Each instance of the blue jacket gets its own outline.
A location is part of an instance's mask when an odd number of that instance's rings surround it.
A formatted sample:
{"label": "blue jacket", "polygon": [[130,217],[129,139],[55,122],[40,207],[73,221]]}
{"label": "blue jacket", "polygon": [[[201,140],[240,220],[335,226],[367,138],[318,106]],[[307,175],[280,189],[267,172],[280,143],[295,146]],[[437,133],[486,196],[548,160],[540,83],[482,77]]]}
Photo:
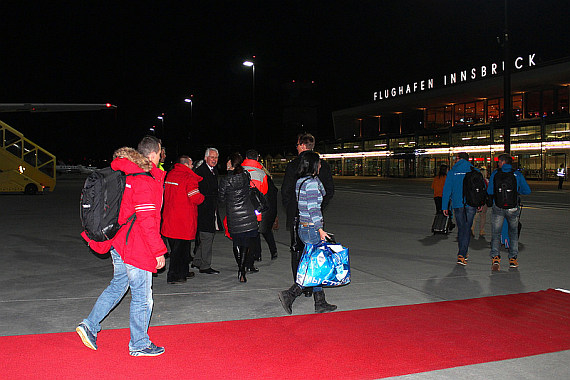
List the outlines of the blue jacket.
{"label": "blue jacket", "polygon": [[[526,195],[531,193],[531,190],[526,180],[520,171],[513,171],[517,182],[517,192],[521,195]],[[494,191],[494,178],[499,169],[505,172],[509,172],[513,170],[511,164],[504,164],[501,168],[495,170],[491,175],[489,183],[487,190],[488,194],[493,195]]]}
{"label": "blue jacket", "polygon": [[471,171],[472,164],[468,161],[464,159],[461,159],[450,169],[447,175],[443,190],[442,201],[442,209],[445,210],[449,209],[448,204],[451,196],[452,208],[462,208],[465,206],[463,192],[463,180],[467,172]]}

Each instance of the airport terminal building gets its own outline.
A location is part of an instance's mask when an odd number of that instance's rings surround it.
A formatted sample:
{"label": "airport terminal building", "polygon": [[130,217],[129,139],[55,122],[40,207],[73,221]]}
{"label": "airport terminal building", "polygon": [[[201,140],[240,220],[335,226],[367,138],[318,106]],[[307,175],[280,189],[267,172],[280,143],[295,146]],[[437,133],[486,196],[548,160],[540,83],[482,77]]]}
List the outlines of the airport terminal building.
{"label": "airport terminal building", "polygon": [[[330,164],[335,175],[410,177],[431,177],[441,163],[451,164],[455,152],[463,151],[469,152],[475,167],[486,166],[490,169],[496,156],[504,151],[504,93],[503,62],[492,62],[486,65],[470,67],[446,74],[388,88],[381,88],[373,93],[371,103],[332,112],[336,141],[319,144],[316,149]],[[510,119],[510,146],[516,165],[528,179],[553,179],[560,164],[567,166],[570,149],[570,58],[540,64],[534,54],[514,58],[512,63],[511,76],[512,115]]]}

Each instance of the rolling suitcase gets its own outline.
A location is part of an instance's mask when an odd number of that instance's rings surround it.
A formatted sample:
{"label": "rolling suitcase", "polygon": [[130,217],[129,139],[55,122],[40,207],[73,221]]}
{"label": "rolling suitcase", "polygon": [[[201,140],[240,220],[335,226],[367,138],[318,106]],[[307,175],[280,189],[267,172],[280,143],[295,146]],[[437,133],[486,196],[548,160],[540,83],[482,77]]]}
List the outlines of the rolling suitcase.
{"label": "rolling suitcase", "polygon": [[450,216],[446,216],[442,213],[439,213],[435,215],[431,230],[433,234],[448,234],[450,230],[451,221],[451,217]]}

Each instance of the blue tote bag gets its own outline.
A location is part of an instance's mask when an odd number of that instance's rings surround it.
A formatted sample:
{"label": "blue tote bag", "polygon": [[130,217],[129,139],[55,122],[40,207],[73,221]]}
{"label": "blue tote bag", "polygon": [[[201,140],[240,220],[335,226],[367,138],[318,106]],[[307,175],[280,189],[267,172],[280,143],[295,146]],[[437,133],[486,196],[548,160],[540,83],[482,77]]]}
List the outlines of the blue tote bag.
{"label": "blue tote bag", "polygon": [[326,286],[338,286],[345,285],[350,283],[350,275],[349,252],[348,248],[336,243],[322,242],[316,245],[306,244],[305,249],[297,270],[296,283],[303,287]]}

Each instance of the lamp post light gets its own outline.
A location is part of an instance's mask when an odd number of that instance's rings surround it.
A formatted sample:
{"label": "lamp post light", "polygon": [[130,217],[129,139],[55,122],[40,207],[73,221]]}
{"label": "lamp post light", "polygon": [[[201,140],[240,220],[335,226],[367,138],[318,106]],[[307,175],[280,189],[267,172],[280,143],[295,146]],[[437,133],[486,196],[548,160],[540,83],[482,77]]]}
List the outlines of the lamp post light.
{"label": "lamp post light", "polygon": [[255,65],[253,61],[246,60],[243,63],[244,66],[251,67],[252,69],[252,113],[251,111],[252,123],[253,141],[255,145],[255,141],[256,134],[255,125]]}
{"label": "lamp post light", "polygon": [[189,103],[190,103],[190,128],[192,127],[193,111],[193,101],[192,99],[193,95],[190,95],[190,97],[184,99],[184,102]]}
{"label": "lamp post light", "polygon": [[162,137],[164,138],[165,137],[164,122],[164,113],[162,113],[161,116],[156,117],[158,118],[156,119],[161,120],[162,133],[163,135]]}

